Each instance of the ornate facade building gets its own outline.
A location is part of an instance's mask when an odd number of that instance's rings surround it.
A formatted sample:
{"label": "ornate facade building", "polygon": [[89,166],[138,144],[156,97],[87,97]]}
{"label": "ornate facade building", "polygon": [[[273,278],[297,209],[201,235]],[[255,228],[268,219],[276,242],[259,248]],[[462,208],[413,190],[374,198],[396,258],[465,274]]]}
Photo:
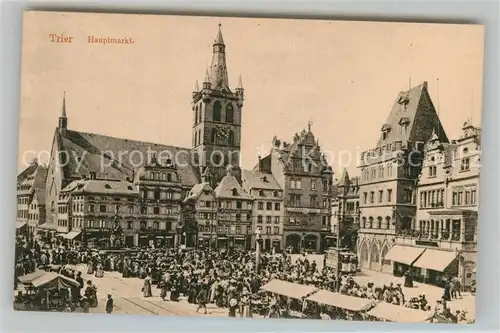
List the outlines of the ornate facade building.
{"label": "ornate facade building", "polygon": [[461,137],[449,143],[441,141],[435,132],[425,146],[425,155],[422,172],[419,179],[418,196],[418,208],[416,216],[416,223],[412,231],[399,233],[396,237],[396,246],[403,249],[412,248],[416,258],[412,264],[415,275],[419,280],[440,285],[447,276],[457,276],[461,281],[463,286],[468,287],[475,278],[475,267],[477,251],[478,207],[481,137],[481,130],[467,121],[463,127]]}
{"label": "ornate facade building", "polygon": [[448,142],[447,138],[433,104],[427,88],[427,81],[406,91],[400,92],[386,121],[381,127],[379,139],[374,148],[362,153],[359,167],[361,174],[359,183],[360,203],[360,227],[358,235],[358,255],[361,266],[375,270],[392,271],[392,265],[386,256],[393,245],[397,234],[406,230],[412,230],[415,224],[417,183],[421,170],[423,155],[424,143],[430,139],[434,130],[442,142]]}
{"label": "ornate facade building", "polygon": [[357,236],[359,225],[360,214],[361,212],[359,208],[359,177],[350,177],[347,171],[345,168],[339,181],[334,186],[332,205],[332,213],[331,230],[333,235],[331,245],[336,247],[337,241],[340,248],[347,248],[356,253]]}
{"label": "ornate facade building", "polygon": [[217,246],[218,207],[217,200],[215,193],[210,184],[205,182],[206,183],[199,183],[192,188],[185,200],[186,201],[193,201],[194,218],[197,228],[198,243],[215,249]]}
{"label": "ornate facade building", "polygon": [[283,189],[284,201],[284,222],[283,234],[286,247],[296,251],[307,250],[320,253],[326,246],[326,237],[330,232],[329,228],[330,224],[333,174],[331,166],[328,165],[319,145],[311,130],[311,123],[308,127],[295,135],[292,144],[282,142],[274,137],[270,154],[261,159],[256,169],[273,175],[279,185]]}

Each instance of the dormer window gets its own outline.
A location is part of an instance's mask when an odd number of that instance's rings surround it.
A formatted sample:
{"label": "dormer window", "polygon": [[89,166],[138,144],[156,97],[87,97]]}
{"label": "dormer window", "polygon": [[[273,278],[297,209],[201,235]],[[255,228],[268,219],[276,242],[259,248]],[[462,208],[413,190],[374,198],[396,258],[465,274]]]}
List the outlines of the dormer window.
{"label": "dormer window", "polygon": [[398,104],[404,107],[405,111],[408,105],[410,100],[409,98],[409,94],[407,93],[408,92],[404,93],[399,97]]}
{"label": "dormer window", "polygon": [[274,197],[278,197],[278,191],[273,191],[273,195]]}
{"label": "dormer window", "polygon": [[111,189],[111,186],[109,184],[105,184],[105,188],[107,189]]}
{"label": "dormer window", "polygon": [[233,196],[237,196],[238,194],[238,192],[236,188],[233,188],[232,190],[232,194]]}
{"label": "dormer window", "polygon": [[267,176],[264,176],[260,179],[262,179],[262,181],[266,183],[269,182],[267,178]]}
{"label": "dormer window", "polygon": [[259,190],[258,194],[259,192],[259,196],[262,196],[263,198],[264,194],[264,191],[263,190]]}
{"label": "dormer window", "polygon": [[133,190],[133,187],[130,185],[127,186],[128,190]]}

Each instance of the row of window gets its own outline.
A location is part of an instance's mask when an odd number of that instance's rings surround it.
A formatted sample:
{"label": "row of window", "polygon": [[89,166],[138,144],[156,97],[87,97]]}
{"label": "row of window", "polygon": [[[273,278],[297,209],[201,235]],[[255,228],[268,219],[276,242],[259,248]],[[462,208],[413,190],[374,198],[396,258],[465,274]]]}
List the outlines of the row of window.
{"label": "row of window", "polygon": [[360,228],[377,229],[390,229],[391,223],[391,217],[387,216],[386,215],[385,219],[379,216],[376,220],[371,216],[369,217],[362,217],[360,223]]}
{"label": "row of window", "polygon": [[[302,180],[299,178],[291,178],[290,181],[290,189],[296,189],[298,190],[302,189]],[[312,191],[316,191],[317,189],[317,180],[315,179],[311,179],[310,186],[310,190]],[[324,192],[328,192],[330,188],[327,180],[323,180],[323,190]]]}
{"label": "row of window", "polygon": [[28,210],[18,210],[17,213],[17,217],[20,218],[28,218]]}
{"label": "row of window", "polygon": [[[213,121],[221,122],[222,117],[222,106],[219,101],[215,101],[213,108]],[[228,123],[234,123],[234,109],[232,103],[227,103],[225,109],[225,116],[224,120]],[[203,104],[201,103],[195,106],[195,125],[203,121]]]}
{"label": "row of window", "polygon": [[392,202],[392,189],[387,189],[386,194],[384,200],[384,191],[382,190],[378,190],[377,199],[375,196],[375,191],[368,192],[364,192],[363,195],[363,203],[366,204],[384,203],[385,202],[389,203]]}
{"label": "row of window", "polygon": [[[266,223],[272,223],[273,216],[266,216],[265,219]],[[258,215],[257,218],[257,223],[263,223],[264,220],[262,215]],[[280,222],[280,216],[275,216],[274,219],[274,223],[279,224]]]}
{"label": "row of window", "polygon": [[173,200],[174,198],[174,193],[171,191],[163,191],[159,189],[155,189],[157,190],[151,190],[145,191],[147,190],[141,190],[140,195],[140,197],[144,199],[159,200]]}
{"label": "row of window", "polygon": [[469,205],[475,205],[477,202],[477,193],[475,189],[473,190],[457,191],[453,191],[452,196],[452,205],[454,206]]}
{"label": "row of window", "polygon": [[251,220],[251,214],[228,213],[220,213],[219,216],[221,221],[233,221],[250,222]]}
{"label": "row of window", "polygon": [[[251,191],[252,195],[253,195],[261,197],[265,197],[266,195],[266,191],[262,190]],[[272,196],[275,197],[279,197],[280,193],[280,191],[274,190],[272,192]],[[264,178],[266,178],[265,176]]]}
{"label": "row of window", "polygon": [[434,190],[422,191],[420,193],[420,208],[444,207],[445,197],[445,190],[443,189],[438,189]]}
{"label": "row of window", "polygon": [[[299,224],[305,221],[301,221],[300,218],[294,217],[295,216],[292,216],[288,217],[288,223],[291,224]],[[322,216],[322,220],[321,222],[323,226],[327,226],[330,225],[330,216]]]}
{"label": "row of window", "polygon": [[[266,210],[273,210],[273,203],[271,202],[266,202]],[[257,202],[258,210],[264,210],[264,202]],[[281,204],[279,203],[274,203],[274,209],[275,211],[279,211],[281,207]]]}
{"label": "row of window", "polygon": [[251,202],[233,201],[219,201],[219,208],[226,209],[244,209],[251,210],[252,208],[252,204]]}
{"label": "row of window", "polygon": [[[306,202],[302,201],[302,195],[292,194],[289,196],[288,205],[290,207],[305,207],[305,203]],[[320,201],[319,201],[317,196],[312,194],[309,198],[309,208],[321,208],[320,205]],[[329,208],[330,206],[330,200],[327,198],[323,198],[322,207],[323,208]]]}
{"label": "row of window", "polygon": [[17,200],[18,205],[27,204],[29,204],[29,197],[18,197]]}
{"label": "row of window", "polygon": [[150,171],[149,174],[149,180],[154,181],[173,182],[179,181],[176,173],[166,173],[154,172]]}
{"label": "row of window", "polygon": [[377,168],[378,167],[374,167],[367,169],[363,170],[362,174],[363,180],[367,181],[377,179],[377,178],[392,177],[392,173],[393,167],[392,163],[388,163],[387,165],[381,165]]}
{"label": "row of window", "polygon": [[30,220],[37,221],[38,221],[39,217],[39,214],[37,213],[29,213],[28,219]]}
{"label": "row of window", "polygon": [[[246,234],[249,235],[253,234],[252,230],[252,226],[247,226],[242,229],[242,227],[238,226],[220,225],[216,227],[215,226],[203,225],[199,225],[198,227],[198,231],[201,232],[212,232],[212,233],[216,231],[220,234],[242,234],[242,231],[246,231]],[[275,233],[279,235],[279,227],[275,227]],[[271,230],[271,227],[267,227],[266,230]],[[271,232],[269,231],[269,235]]]}

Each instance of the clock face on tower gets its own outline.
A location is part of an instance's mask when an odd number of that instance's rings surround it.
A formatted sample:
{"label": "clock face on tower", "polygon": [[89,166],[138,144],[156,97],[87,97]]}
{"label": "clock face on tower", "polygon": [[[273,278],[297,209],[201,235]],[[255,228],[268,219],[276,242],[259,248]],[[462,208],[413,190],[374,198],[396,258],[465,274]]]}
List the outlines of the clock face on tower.
{"label": "clock face on tower", "polygon": [[228,138],[230,129],[229,126],[225,125],[221,125],[219,124],[215,126],[216,134],[217,139],[222,142],[225,142]]}

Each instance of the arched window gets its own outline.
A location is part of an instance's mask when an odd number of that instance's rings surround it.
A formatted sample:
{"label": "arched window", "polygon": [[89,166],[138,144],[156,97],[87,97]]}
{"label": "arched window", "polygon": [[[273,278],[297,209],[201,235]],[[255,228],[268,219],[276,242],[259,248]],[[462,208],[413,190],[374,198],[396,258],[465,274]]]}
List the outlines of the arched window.
{"label": "arched window", "polygon": [[369,218],[368,227],[366,228],[373,228],[373,221],[374,221],[373,217],[370,216]]}
{"label": "arched window", "polygon": [[379,229],[381,229],[382,225],[382,222],[383,218],[379,216],[378,218],[377,216],[377,226],[375,226]]}
{"label": "arched window", "polygon": [[216,121],[221,121],[221,106],[220,102],[216,101],[214,104],[213,109],[213,120]]}
{"label": "arched window", "polygon": [[203,104],[199,104],[199,122],[202,122],[203,118]]}
{"label": "arched window", "polygon": [[228,138],[228,144],[231,146],[235,145],[234,144],[234,133],[231,129],[231,131],[229,131]]}
{"label": "arched window", "polygon": [[195,109],[195,125],[198,124],[199,120],[198,106],[196,106]]}
{"label": "arched window", "polygon": [[391,218],[390,216],[386,216],[386,223],[385,227],[386,229],[390,229],[391,222]]}
{"label": "arched window", "polygon": [[201,130],[199,130],[198,133],[198,140],[199,142],[197,143],[201,144],[203,143],[203,139],[201,134]]}
{"label": "arched window", "polygon": [[385,167],[381,166],[379,168],[379,177],[382,178],[384,177],[384,168]]}
{"label": "arched window", "polygon": [[231,123],[233,122],[233,108],[232,104],[227,104],[226,108],[226,112],[225,119],[226,117],[226,122]]}
{"label": "arched window", "polygon": [[211,143],[215,143],[216,141],[216,131],[217,130],[213,129],[211,131]]}
{"label": "arched window", "polygon": [[194,137],[194,146],[197,146],[198,142],[197,144],[198,137],[197,139],[198,133],[196,130]]}
{"label": "arched window", "polygon": [[366,228],[366,219],[367,221],[366,217],[362,217],[361,224],[361,228]]}

